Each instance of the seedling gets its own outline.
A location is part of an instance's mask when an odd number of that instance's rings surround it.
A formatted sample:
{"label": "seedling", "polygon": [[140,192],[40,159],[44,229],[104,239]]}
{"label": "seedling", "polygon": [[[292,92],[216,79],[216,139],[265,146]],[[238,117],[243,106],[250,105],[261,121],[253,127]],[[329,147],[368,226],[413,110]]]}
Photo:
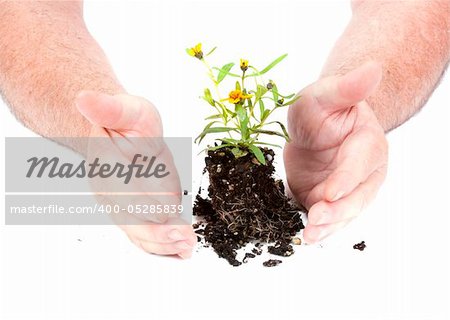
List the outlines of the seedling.
{"label": "seedling", "polygon": [[[202,240],[213,248],[219,257],[225,258],[231,265],[238,266],[262,253],[261,245],[268,246],[267,250],[271,255],[287,257],[293,254],[292,239],[304,227],[301,217],[302,208],[295,204],[286,196],[283,182],[274,178],[274,161],[275,153],[270,147],[281,147],[266,140],[270,134],[289,142],[289,136],[283,122],[272,120],[274,111],[291,105],[300,97],[294,94],[283,95],[273,80],[264,81],[264,76],[288,55],[283,54],[262,69],[255,68],[247,59],[227,63],[220,67],[211,67],[206,59],[217,49],[215,47],[205,55],[200,44],[186,50],[188,54],[202,62],[213,85],[204,89],[202,98],[209,106],[212,114],[205,118],[208,122],[195,141],[200,144],[208,134],[217,134],[216,143],[206,147],[205,168],[209,178],[208,197],[203,199],[200,189],[194,204],[193,212],[205,228],[194,228]],[[263,265],[277,266],[281,260],[270,260]],[[244,250],[244,259],[238,258],[238,250]],[[221,96],[221,90],[228,92],[226,96]]]}
{"label": "seedling", "polygon": [[[194,141],[200,144],[207,135],[221,133],[225,135],[216,139],[220,144],[206,147],[207,150],[217,150],[223,148],[229,148],[236,158],[244,156],[250,151],[261,164],[266,164],[266,160],[260,147],[265,146],[281,147],[278,145],[269,143],[260,138],[265,135],[272,135],[280,137],[289,142],[289,136],[284,124],[279,121],[270,121],[275,110],[291,105],[300,97],[296,94],[282,95],[275,82],[271,80],[265,82],[262,76],[268,72],[285,58],[287,54],[281,55],[261,70],[251,65],[247,59],[240,59],[238,72],[233,72],[236,62],[229,62],[220,67],[211,67],[206,59],[215,51],[216,46],[205,55],[202,50],[202,44],[200,43],[195,46],[186,50],[189,55],[201,61],[206,68],[210,79],[214,85],[213,90],[205,87],[202,99],[211,106],[212,114],[204,119],[208,122],[202,131]],[[226,97],[222,97],[221,92],[223,81],[226,77],[237,78],[234,87],[228,88]]]}

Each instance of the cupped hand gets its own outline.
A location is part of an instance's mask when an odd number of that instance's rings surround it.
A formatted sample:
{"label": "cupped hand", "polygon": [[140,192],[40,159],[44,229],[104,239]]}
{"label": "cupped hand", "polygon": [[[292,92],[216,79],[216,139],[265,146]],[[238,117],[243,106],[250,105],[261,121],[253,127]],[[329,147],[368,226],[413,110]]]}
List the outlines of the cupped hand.
{"label": "cupped hand", "polygon": [[346,225],[359,214],[375,196],[385,178],[387,169],[388,147],[384,131],[366,100],[376,90],[381,79],[381,68],[376,62],[369,62],[342,76],[332,76],[321,79],[300,91],[301,98],[288,110],[288,128],[291,140],[284,148],[284,160],[289,188],[295,199],[309,210],[308,223],[304,231],[304,238],[307,243],[314,243],[321,240]]}
{"label": "cupped hand", "polygon": [[[129,205],[141,204],[137,202],[154,203],[161,203],[162,197],[147,195],[145,191],[159,191],[163,193],[174,192],[171,202],[180,202],[181,189],[176,171],[170,151],[164,143],[159,143],[151,137],[162,137],[163,133],[161,121],[157,110],[150,102],[143,98],[125,94],[111,95],[90,91],[81,91],[76,98],[77,108],[92,125],[90,138],[106,138],[104,139],[91,139],[91,141],[99,141],[95,147],[88,147],[87,158],[94,158],[99,152],[104,155],[114,149],[114,157],[125,157],[130,156],[143,147],[141,143],[146,143],[145,148],[157,152],[159,157],[165,159],[164,163],[169,165],[171,174],[169,179],[159,179],[161,185],[154,186],[156,182],[142,186],[134,184],[131,189],[142,195],[127,198],[110,195],[100,197],[110,204],[132,199],[137,200]],[[189,258],[197,238],[190,224],[173,217],[163,216],[154,217],[150,216],[148,220],[130,213],[126,218],[126,223],[116,221],[132,242],[145,251],[150,253],[164,255],[177,255],[183,258]],[[150,180],[139,179],[144,184]],[[140,141],[140,145],[136,147],[136,141]],[[148,139],[133,139],[135,138],[150,138]],[[110,179],[105,183],[112,183]],[[97,185],[96,190],[101,190]],[[125,202],[120,205],[127,205]]]}

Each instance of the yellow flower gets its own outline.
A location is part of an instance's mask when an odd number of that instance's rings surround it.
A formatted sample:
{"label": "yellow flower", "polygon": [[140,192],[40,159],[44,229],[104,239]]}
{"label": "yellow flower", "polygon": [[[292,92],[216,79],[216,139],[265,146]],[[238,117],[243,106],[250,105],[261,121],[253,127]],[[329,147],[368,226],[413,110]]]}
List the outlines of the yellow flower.
{"label": "yellow flower", "polygon": [[252,97],[252,95],[246,94],[244,93],[240,90],[234,90],[229,93],[229,97],[221,100],[227,100],[231,103],[235,104],[239,104],[242,101],[246,99],[248,99]]}
{"label": "yellow flower", "polygon": [[191,48],[186,49],[187,53],[191,56],[195,57],[201,60],[203,58],[202,45],[203,44],[199,43],[197,45]]}
{"label": "yellow flower", "polygon": [[242,59],[240,59],[240,66],[241,70],[245,72],[248,68],[249,63],[248,60]]}

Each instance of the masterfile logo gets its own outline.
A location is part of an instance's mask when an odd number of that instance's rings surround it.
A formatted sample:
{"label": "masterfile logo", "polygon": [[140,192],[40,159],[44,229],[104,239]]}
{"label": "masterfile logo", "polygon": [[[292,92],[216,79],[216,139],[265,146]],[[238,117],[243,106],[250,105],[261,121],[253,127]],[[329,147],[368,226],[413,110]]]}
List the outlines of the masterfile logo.
{"label": "masterfile logo", "polygon": [[[153,177],[158,179],[163,178],[171,173],[167,171],[167,166],[163,163],[155,163],[157,158],[154,156],[147,156],[140,154],[136,154],[129,165],[117,162],[112,166],[108,163],[101,163],[100,158],[95,158],[92,163],[88,163],[83,159],[79,164],[67,163],[60,163],[59,157],[54,157],[50,159],[46,157],[41,158],[35,157],[26,160],[30,163],[30,167],[26,175],[27,179],[33,176],[40,178],[46,174],[50,178],[95,178],[97,177],[106,179],[115,176],[119,178],[124,178],[124,183],[128,184],[133,175],[137,178],[151,178]],[[138,160],[142,160],[145,164],[138,164]]]}
{"label": "masterfile logo", "polygon": [[[192,138],[147,137],[133,138],[118,137],[86,138],[56,138],[48,139],[40,138],[5,138],[5,224],[140,224],[152,222],[163,222],[170,218],[179,219],[172,223],[189,223],[192,212],[192,197],[190,193],[192,181]],[[70,146],[76,146],[85,152],[75,152]]]}

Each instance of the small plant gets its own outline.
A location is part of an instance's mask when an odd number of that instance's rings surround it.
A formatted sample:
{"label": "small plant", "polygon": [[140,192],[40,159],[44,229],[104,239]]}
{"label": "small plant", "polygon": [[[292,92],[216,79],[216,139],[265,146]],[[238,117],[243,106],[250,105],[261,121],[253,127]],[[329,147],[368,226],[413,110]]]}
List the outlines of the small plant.
{"label": "small plant", "polygon": [[[209,88],[205,88],[202,98],[214,109],[214,113],[204,120],[210,120],[195,141],[200,144],[206,135],[216,133],[226,133],[225,137],[215,139],[221,142],[221,145],[209,146],[207,150],[215,150],[228,147],[236,158],[244,156],[251,152],[261,164],[266,164],[265,157],[259,146],[272,146],[279,147],[281,146],[259,140],[261,135],[275,135],[289,141],[289,136],[283,122],[268,120],[275,110],[293,104],[299,97],[294,94],[282,95],[279,91],[274,81],[263,82],[262,76],[284,59],[288,54],[283,54],[261,70],[249,64],[248,60],[240,59],[240,73],[232,73],[235,62],[230,62],[220,67],[210,67],[205,58],[215,52],[216,46],[206,54],[203,53],[201,42],[195,46],[186,50],[189,55],[203,62],[208,71],[208,75],[214,85],[214,96]],[[227,97],[223,98],[220,93],[219,86],[227,76],[236,78],[235,88],[229,88]],[[273,129],[274,125],[278,128]]]}
{"label": "small plant", "polygon": [[[187,49],[187,53],[204,63],[214,87],[204,89],[203,97],[213,112],[205,119],[209,121],[195,141],[199,143],[209,134],[221,134],[216,143],[207,147],[204,173],[208,174],[209,185],[207,189],[207,198],[201,195],[203,189],[199,189],[192,212],[198,218],[194,228],[203,243],[210,245],[219,257],[226,259],[233,266],[238,266],[262,253],[261,245],[268,245],[267,251],[272,255],[290,256],[294,251],[290,243],[304,227],[301,217],[301,209],[286,196],[283,182],[275,178],[274,158],[276,153],[269,146],[281,147],[270,143],[267,139],[269,134],[289,141],[289,136],[283,123],[276,121],[271,117],[276,110],[294,103],[299,97],[294,94],[283,96],[273,80],[264,81],[263,76],[284,59],[287,55],[280,56],[263,69],[258,69],[250,64],[247,59],[240,59],[239,63],[230,62],[220,67],[211,67],[206,59],[216,48],[204,54],[201,44]],[[226,87],[228,94],[222,98],[220,89]],[[243,259],[238,258],[240,249],[245,254]]]}

